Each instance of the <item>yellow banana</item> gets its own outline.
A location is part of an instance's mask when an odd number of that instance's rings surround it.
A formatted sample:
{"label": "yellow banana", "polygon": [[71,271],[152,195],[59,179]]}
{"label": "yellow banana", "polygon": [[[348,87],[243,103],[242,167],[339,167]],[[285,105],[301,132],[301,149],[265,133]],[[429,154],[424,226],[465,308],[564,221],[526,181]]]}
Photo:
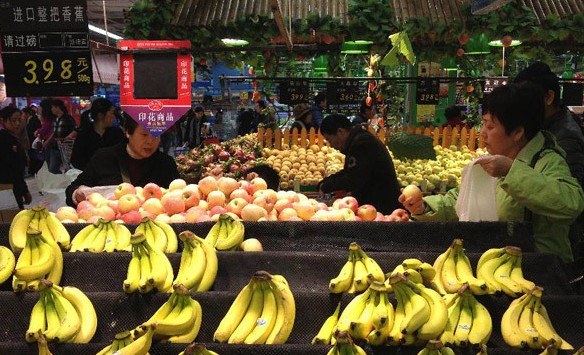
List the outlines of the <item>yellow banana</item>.
{"label": "yellow banana", "polygon": [[461,310],[454,334],[455,344],[460,347],[466,347],[468,343],[468,336],[473,325],[473,313],[468,300],[469,296],[466,292],[461,295],[461,305],[460,303]]}
{"label": "yellow banana", "polygon": [[263,306],[261,316],[257,319],[256,324],[252,331],[247,336],[244,341],[245,344],[265,344],[266,341],[274,327],[277,315],[277,304],[274,290],[269,282],[262,282],[263,300]]}
{"label": "yellow banana", "polygon": [[422,284],[423,283],[423,279],[421,275],[417,270],[413,269],[407,269],[403,274],[403,275],[406,279],[410,281],[418,284]]}
{"label": "yellow banana", "polygon": [[519,298],[512,301],[508,309],[504,313],[501,320],[501,332],[504,340],[510,347],[522,348],[527,345],[524,335],[520,330],[518,325],[520,316],[525,306],[530,300],[532,296],[531,294],[525,294]]}
{"label": "yellow banana", "polygon": [[166,236],[167,242],[165,253],[173,253],[177,252],[178,248],[178,241],[177,236],[173,228],[168,223],[161,221],[152,221],[152,223],[162,229]]}
{"label": "yellow banana", "polygon": [[518,325],[519,330],[523,333],[525,341],[528,347],[534,349],[540,349],[544,347],[541,340],[534,326],[533,322],[533,318],[534,308],[536,301],[535,297],[531,297],[523,309],[519,318]]}
{"label": "yellow banana", "polygon": [[371,289],[367,289],[365,292],[353,298],[353,299],[345,308],[341,313],[335,331],[348,331],[350,328],[351,321],[358,319],[361,314],[365,308],[368,300],[372,292]]}
{"label": "yellow banana", "polygon": [[357,257],[354,263],[353,281],[353,285],[356,291],[359,292],[363,291],[367,289],[369,285],[368,271],[362,259],[357,256]]}
{"label": "yellow banana", "polygon": [[[495,272],[500,265],[504,264],[507,260],[507,255],[504,250],[503,253],[498,257],[494,257],[488,260],[481,264],[479,260],[479,267],[477,267],[477,278],[484,280],[489,288],[489,293],[494,293],[498,291],[502,291],[501,285],[495,277]],[[492,255],[498,255],[493,253]]]}
{"label": "yellow banana", "polygon": [[44,278],[51,270],[55,262],[55,257],[51,247],[41,241],[37,241],[39,235],[30,235],[31,239],[31,244],[39,250],[39,255],[37,260],[31,260],[31,265],[21,267],[17,266],[14,271],[14,274],[18,279],[26,281],[38,280]]}
{"label": "yellow banana", "polygon": [[251,302],[253,291],[255,284],[255,280],[253,279],[240,291],[224,317],[221,321],[217,329],[214,334],[213,340],[222,343],[226,343],[231,335],[233,333],[244,317]]}
{"label": "yellow banana", "polygon": [[152,247],[164,253],[167,249],[168,239],[164,230],[156,224],[155,225],[151,219],[145,224],[146,233],[150,232],[155,243],[151,243]]}
{"label": "yellow banana", "polygon": [[117,236],[116,240],[115,251],[127,251],[131,252],[131,245],[130,241],[131,233],[125,225],[114,222],[114,229]]}
{"label": "yellow banana", "polygon": [[141,277],[141,273],[140,264],[141,266],[140,257],[140,249],[137,245],[132,247],[132,257],[129,264],[127,272],[127,276],[123,283],[123,288],[124,292],[128,293],[132,293],[138,290]]}
{"label": "yellow banana", "polygon": [[116,355],[146,355],[150,349],[152,344],[152,340],[154,333],[155,325],[148,325],[145,333],[128,345],[116,351]]}
{"label": "yellow banana", "polygon": [[416,271],[418,271],[422,277],[425,283],[429,283],[434,279],[436,275],[436,271],[432,265],[428,263],[424,262],[423,261],[416,269]]}
{"label": "yellow banana", "polygon": [[340,302],[339,302],[333,314],[326,319],[316,336],[312,339],[311,344],[330,344],[331,339],[334,328],[338,322],[340,309]]}
{"label": "yellow banana", "polygon": [[493,275],[495,280],[498,282],[500,288],[504,292],[509,296],[514,298],[521,294],[522,292],[521,286],[511,279],[510,276],[514,263],[514,257],[506,253],[505,260],[495,271]]}
{"label": "yellow banana", "polygon": [[489,312],[482,304],[478,302],[474,296],[470,295],[468,297],[473,316],[473,324],[471,329],[468,335],[468,341],[471,345],[475,346],[476,345],[480,346],[484,345],[489,341],[492,331],[492,319]]}
{"label": "yellow banana", "polygon": [[32,210],[25,210],[27,209],[21,211],[16,214],[11,223],[8,236],[10,245],[13,252],[18,252],[25,248],[27,238],[26,237],[26,233],[32,221],[35,216],[35,212]]}
{"label": "yellow banana", "polygon": [[488,288],[487,284],[483,281],[476,278],[473,274],[470,262],[463,249],[461,240],[460,244],[457,244],[454,249],[456,254],[455,256],[456,258],[456,274],[459,281],[468,283],[471,290],[475,295],[482,295],[488,293]]}
{"label": "yellow banana", "polygon": [[[378,346],[385,345],[389,338],[394,322],[394,313],[392,304],[388,301],[387,292],[382,292],[380,295],[380,302],[376,308],[373,321],[374,325],[374,328],[367,337],[367,342],[373,346]],[[385,317],[383,317],[383,311],[385,311]]]}
{"label": "yellow banana", "polygon": [[103,251],[108,252],[112,252],[116,251],[116,247],[118,243],[117,238],[118,240],[117,229],[118,224],[114,221],[110,221],[106,223],[107,226],[106,237],[104,242]]}
{"label": "yellow banana", "polygon": [[270,275],[272,279],[269,279],[270,284],[275,294],[278,311],[274,327],[266,341],[266,344],[284,344],[288,339],[294,326],[296,315],[296,307],[295,300],[288,283],[284,277],[280,275]]}
{"label": "yellow banana", "polygon": [[523,275],[522,266],[522,255],[521,254],[514,256],[514,260],[510,275],[510,279],[519,285],[520,285],[523,293],[526,293],[532,290],[536,286],[533,282],[525,279]]}
{"label": "yellow banana", "polygon": [[170,343],[192,343],[197,336],[201,326],[202,318],[202,309],[199,303],[195,300],[189,297],[188,303],[189,299],[194,310],[195,315],[194,317],[194,321],[188,332],[186,333],[169,337],[166,341]]}
{"label": "yellow banana", "polygon": [[401,265],[407,270],[408,269],[416,269],[423,263],[420,259],[414,258],[408,258],[403,261]]}
{"label": "yellow banana", "polygon": [[98,231],[102,223],[97,223],[88,225],[79,231],[73,238],[70,245],[70,252],[83,251],[85,243],[85,241],[89,239],[93,240],[99,231]]}
{"label": "yellow banana", "polygon": [[379,292],[372,290],[371,294],[362,313],[360,314],[358,318],[352,320],[350,324],[350,328],[349,333],[353,339],[357,340],[357,339],[361,340],[366,338],[373,329],[373,315],[376,308],[376,302],[379,302]]}
{"label": "yellow banana", "polygon": [[57,333],[58,333],[61,322],[55,307],[54,302],[50,293],[46,292],[41,292],[44,298],[45,306],[45,313],[47,322],[47,326],[44,334],[48,341],[54,341]]}
{"label": "yellow banana", "polygon": [[206,256],[203,246],[204,242],[199,242],[194,239],[194,234],[192,234],[193,238],[185,242],[185,247],[183,250],[183,256],[180,258],[184,258],[189,261],[184,264],[182,269],[179,273],[183,271],[180,278],[177,276],[175,284],[183,284],[188,290],[196,290],[202,280],[205,273],[207,263]]}
{"label": "yellow banana", "polygon": [[147,321],[142,324],[142,327],[151,325],[159,322],[165,319],[173,310],[177,306],[178,298],[178,293],[173,292],[167,301],[161,305],[158,309]]}
{"label": "yellow banana", "polygon": [[47,226],[50,232],[54,239],[60,247],[64,250],[68,250],[70,247],[70,236],[67,230],[58,218],[52,213],[45,209],[44,212],[44,218]]}
{"label": "yellow banana", "polygon": [[219,237],[216,241],[215,246],[216,250],[232,250],[238,247],[244,239],[245,229],[243,224],[241,221],[235,220],[229,215],[222,215],[219,217],[222,222],[224,226],[225,232],[221,229]]}
{"label": "yellow banana", "polygon": [[168,275],[168,270],[167,265],[168,259],[165,254],[161,251],[149,245],[147,240],[143,242],[144,246],[148,251],[149,255],[149,259],[151,267],[150,271],[150,277],[148,281],[152,286],[159,290],[164,292],[163,288]]}
{"label": "yellow banana", "polygon": [[[406,311],[404,319],[402,321],[402,334],[414,334],[423,325],[428,321],[431,313],[429,305],[423,297],[417,294],[403,283],[406,281],[402,281],[401,283],[391,285],[394,287],[401,287],[406,301]],[[411,304],[412,308],[410,312],[407,311],[407,303]]]}
{"label": "yellow banana", "polygon": [[350,251],[348,260],[345,263],[341,269],[337,277],[332,279],[329,284],[329,290],[333,293],[341,293],[349,290],[353,284],[354,264],[354,252]]}
{"label": "yellow banana", "polygon": [[478,274],[478,270],[482,268],[483,264],[489,260],[498,258],[504,254],[505,252],[505,248],[491,248],[484,252],[479,259],[476,269]]}
{"label": "yellow banana", "polygon": [[81,320],[78,313],[70,301],[69,301],[57,290],[51,286],[49,289],[58,315],[61,322],[59,329],[55,335],[55,340],[59,342],[69,342],[77,334],[81,327]]}
{"label": "yellow banana", "polygon": [[45,307],[44,296],[45,295],[41,294],[38,300],[33,307],[30,318],[29,322],[29,326],[26,332],[25,340],[30,343],[35,342],[39,338],[39,334],[41,334],[45,331],[47,326],[47,322],[45,312]]}
{"label": "yellow banana", "polygon": [[248,336],[255,326],[257,319],[261,316],[263,305],[263,293],[261,283],[266,281],[257,281],[253,287],[253,294],[251,300],[242,320],[237,326],[231,335],[228,340],[228,344],[242,344],[247,336]]}
{"label": "yellow banana", "polygon": [[552,344],[555,343],[559,349],[564,350],[574,350],[573,346],[560,336],[554,328],[549,317],[546,307],[541,303],[541,296],[538,294],[536,297],[536,304],[534,309],[533,318],[533,323],[535,328],[540,335],[545,340],[544,345]]}
{"label": "yellow banana", "polygon": [[448,256],[448,252],[444,252],[437,257],[433,265],[433,269],[435,270],[435,277],[432,278],[431,284],[432,288],[442,295],[449,293],[445,289],[441,278],[442,270],[445,261]]}
{"label": "yellow banana", "polygon": [[14,255],[11,250],[4,246],[0,246],[0,284],[4,283],[12,274],[15,268],[16,264],[16,260]]}
{"label": "yellow banana", "polygon": [[370,281],[368,282],[370,283],[374,281],[383,282],[385,281],[385,275],[383,271],[376,261],[372,258],[367,255],[363,250],[361,250],[362,256],[362,260],[366,267]]}
{"label": "yellow banana", "polygon": [[405,281],[405,285],[424,298],[430,309],[430,315],[427,321],[417,330],[417,337],[420,339],[424,339],[429,340],[434,339],[442,333],[448,320],[448,311],[444,301],[440,295],[435,291],[424,286],[409,281]]}
{"label": "yellow banana", "polygon": [[[165,335],[169,336],[180,335],[188,332],[192,327],[195,320],[196,313],[191,302],[191,299],[187,289],[185,289],[186,294],[180,295],[175,310],[178,306],[179,309],[175,316],[173,316],[174,310],[165,318],[157,323],[155,334],[160,335]],[[176,288],[174,292],[178,292]]]}
{"label": "yellow banana", "polygon": [[212,246],[214,248],[216,243],[220,236],[221,228],[223,224],[221,220],[218,220],[211,228],[205,238],[205,242]]}
{"label": "yellow banana", "polygon": [[462,285],[462,282],[458,278],[456,272],[456,260],[455,258],[456,254],[453,247],[459,239],[455,239],[452,244],[446,252],[447,256],[442,267],[440,275],[445,290],[450,293],[453,293],[458,291]]}
{"label": "yellow banana", "polygon": [[451,305],[448,309],[448,320],[445,326],[444,331],[440,337],[441,342],[445,344],[454,345],[456,341],[454,336],[460,316],[462,309],[462,298],[459,293],[456,293]]}
{"label": "yellow banana", "polygon": [[205,271],[201,280],[197,287],[197,292],[206,291],[210,290],[214,283],[218,270],[218,260],[216,251],[213,247],[208,244],[201,238],[195,235],[195,240],[197,240],[202,248],[205,254],[206,265],[205,266]]}
{"label": "yellow banana", "polygon": [[62,296],[66,299],[73,305],[81,321],[81,326],[75,337],[70,341],[73,343],[89,343],[96,331],[97,327],[97,315],[94,307],[90,299],[78,288],[70,286],[66,286],[62,288]]}
{"label": "yellow banana", "polygon": [[400,287],[396,287],[398,288],[393,288],[394,293],[397,303],[395,310],[394,317],[394,321],[391,329],[389,333],[388,341],[392,346],[396,346],[400,344],[403,338],[403,334],[401,331],[402,327],[401,327],[403,319],[405,318],[405,305],[404,296]]}

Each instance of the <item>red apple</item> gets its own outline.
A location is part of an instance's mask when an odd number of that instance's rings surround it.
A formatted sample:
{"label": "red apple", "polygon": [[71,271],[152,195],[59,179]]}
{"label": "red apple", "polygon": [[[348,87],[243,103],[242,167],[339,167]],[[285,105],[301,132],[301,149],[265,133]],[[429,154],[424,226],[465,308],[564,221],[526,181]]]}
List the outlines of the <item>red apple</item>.
{"label": "red apple", "polygon": [[174,179],[169,185],[168,190],[169,192],[175,190],[182,190],[187,185],[185,180],[181,179]]}
{"label": "red apple", "polygon": [[186,222],[191,223],[195,223],[198,217],[202,215],[207,215],[207,211],[198,206],[194,206],[194,207],[189,208],[185,213]]}
{"label": "red apple", "polygon": [[201,192],[203,196],[206,196],[212,191],[218,190],[218,186],[217,181],[215,178],[216,177],[208,176],[199,181],[198,186],[199,191]]}
{"label": "red apple", "polygon": [[376,208],[372,205],[368,204],[364,204],[366,205],[359,206],[357,212],[357,216],[361,217],[362,220],[367,221],[371,221],[375,220],[377,216],[377,212]]}
{"label": "red apple", "polygon": [[421,199],[423,196],[422,192],[417,185],[412,185],[412,184],[407,186],[402,190],[402,194],[407,198],[417,199]]}
{"label": "red apple", "polygon": [[155,216],[164,212],[164,208],[161,202],[158,198],[149,198],[143,203],[142,208],[146,211],[154,215]]}
{"label": "red apple", "polygon": [[60,221],[67,220],[67,219],[76,222],[78,219],[77,211],[73,208],[68,206],[64,206],[59,208],[58,208],[55,215]]}
{"label": "red apple", "polygon": [[217,205],[218,206],[214,206],[210,209],[209,214],[211,217],[217,214],[223,214],[229,211],[225,208],[225,207]]}
{"label": "red apple", "polygon": [[291,219],[291,217],[298,217],[296,210],[292,208],[288,207],[286,208],[285,208],[280,212],[278,216],[278,220],[282,221],[286,221]]}
{"label": "red apple", "polygon": [[225,196],[230,196],[231,193],[235,190],[239,188],[239,182],[236,180],[232,178],[228,177],[222,177],[217,180],[218,189],[222,192],[223,192]]}
{"label": "red apple", "polygon": [[159,221],[167,223],[169,223],[170,219],[170,215],[169,217],[166,213],[163,213],[156,216],[155,221]]}
{"label": "red apple", "polygon": [[229,197],[231,200],[237,198],[242,198],[249,202],[250,202],[254,199],[253,198],[248,192],[248,191],[243,188],[239,188],[235,190],[229,195]]}
{"label": "red apple", "polygon": [[244,189],[250,196],[253,195],[254,191],[254,187],[253,186],[249,181],[245,180],[241,180],[240,183],[240,189]]}
{"label": "red apple", "polygon": [[271,212],[274,206],[274,204],[268,202],[266,196],[259,196],[255,198],[252,203],[257,205],[265,209],[268,213]]}
{"label": "red apple", "polygon": [[273,208],[279,213],[284,209],[287,208],[291,208],[293,207],[293,203],[286,198],[282,198],[284,199],[280,199],[275,203]]}
{"label": "red apple", "polygon": [[126,194],[122,196],[121,196],[118,201],[118,210],[121,214],[125,214],[131,211],[139,211],[137,210],[141,207],[140,201],[136,195],[130,194]]}
{"label": "red apple", "polygon": [[224,193],[218,190],[214,190],[216,191],[211,191],[207,196],[207,201],[209,205],[209,209],[213,208],[215,206],[224,206],[226,202],[226,197]]}
{"label": "red apple", "polygon": [[161,202],[165,212],[169,217],[175,214],[185,212],[185,201],[180,191],[172,191],[162,196]]}
{"label": "red apple", "polygon": [[250,183],[252,187],[252,194],[259,190],[263,190],[267,189],[267,185],[266,181],[263,178],[257,177],[253,179],[252,180]]}
{"label": "red apple", "polygon": [[247,205],[243,207],[241,212],[241,216],[244,221],[257,221],[262,217],[266,218],[268,216],[268,212],[263,208],[254,204],[247,204]]}
{"label": "red apple", "polygon": [[122,182],[124,183],[119,184],[117,188],[114,191],[114,195],[116,199],[120,199],[123,195],[130,194],[135,195],[136,191],[135,187],[131,184],[126,182]]}
{"label": "red apple", "polygon": [[170,215],[169,222],[170,223],[184,223],[186,222],[186,218],[184,214],[183,213],[179,213],[171,216]]}
{"label": "red apple", "polygon": [[198,206],[200,200],[198,191],[187,190],[183,189],[182,191],[182,195],[184,199],[186,209],[196,206]]}
{"label": "red apple", "polygon": [[138,212],[139,212],[142,218],[149,218],[147,219],[154,220],[156,217],[157,216],[153,214],[142,208],[140,208]]}
{"label": "red apple", "polygon": [[195,223],[206,222],[211,221],[211,217],[209,216],[210,215],[204,214],[199,216],[195,219]]}
{"label": "red apple", "polygon": [[394,218],[394,220],[396,220],[402,222],[408,222],[410,218],[409,214],[406,210],[397,208],[399,209],[394,210],[390,216]]}
{"label": "red apple", "polygon": [[264,250],[260,241],[254,238],[250,238],[245,240],[240,244],[240,248],[244,251],[251,252],[260,252]]}
{"label": "red apple", "polygon": [[202,199],[199,202],[198,207],[202,208],[203,210],[207,211],[209,210],[209,206],[207,201]]}
{"label": "red apple", "polygon": [[144,186],[143,191],[143,195],[145,199],[154,198],[160,199],[163,196],[161,188],[156,184],[154,183],[149,183]]}
{"label": "red apple", "polygon": [[295,211],[296,210],[298,217],[299,217],[303,220],[308,221],[317,211],[316,205],[309,201],[299,201],[301,202],[297,202],[294,206]]}
{"label": "red apple", "polygon": [[385,217],[381,212],[377,212],[376,217],[374,220],[375,221],[385,221]]}
{"label": "red apple", "polygon": [[77,214],[79,219],[82,219],[87,221],[92,215],[93,217],[93,211],[95,207],[91,204],[89,203],[82,209],[78,210]]}
{"label": "red apple", "polygon": [[97,207],[93,209],[93,216],[98,216],[102,218],[106,221],[110,221],[115,219],[116,214],[113,209],[106,205],[104,206]]}
{"label": "red apple", "polygon": [[93,206],[97,207],[103,205],[107,205],[107,199],[101,194],[97,192],[92,192],[87,198],[87,199]]}
{"label": "red apple", "polygon": [[125,223],[130,224],[137,224],[141,223],[142,217],[140,213],[136,210],[132,210],[122,215],[121,215],[120,219],[124,221]]}
{"label": "red apple", "polygon": [[239,197],[233,199],[227,204],[226,209],[228,211],[234,213],[239,216],[241,215],[241,210],[249,203],[246,199]]}

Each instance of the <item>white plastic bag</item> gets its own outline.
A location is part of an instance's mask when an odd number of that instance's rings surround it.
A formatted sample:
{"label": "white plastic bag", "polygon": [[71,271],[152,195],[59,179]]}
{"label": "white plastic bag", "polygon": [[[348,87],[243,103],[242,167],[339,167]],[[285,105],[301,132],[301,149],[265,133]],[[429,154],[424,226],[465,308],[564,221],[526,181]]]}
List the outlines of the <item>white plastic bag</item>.
{"label": "white plastic bag", "polygon": [[489,176],[479,164],[475,164],[476,159],[463,169],[461,176],[462,180],[459,191],[459,193],[455,208],[460,221],[499,221],[496,200],[496,190],[498,178]]}
{"label": "white plastic bag", "polygon": [[78,190],[83,193],[85,197],[88,197],[91,193],[96,192],[100,193],[102,195],[106,198],[108,198],[114,195],[114,190],[119,186],[117,185],[107,185],[107,186],[85,187],[79,187]]}

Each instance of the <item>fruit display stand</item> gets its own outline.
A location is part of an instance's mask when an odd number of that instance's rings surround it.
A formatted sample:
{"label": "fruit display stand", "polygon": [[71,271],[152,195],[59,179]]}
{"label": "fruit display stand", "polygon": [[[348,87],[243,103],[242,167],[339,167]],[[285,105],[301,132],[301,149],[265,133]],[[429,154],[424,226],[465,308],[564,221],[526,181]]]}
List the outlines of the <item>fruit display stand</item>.
{"label": "fruit display stand", "polygon": [[[247,237],[260,238],[266,251],[261,253],[239,252],[218,252],[219,269],[212,291],[193,293],[193,298],[200,302],[203,310],[203,322],[196,341],[221,354],[326,354],[331,346],[309,344],[327,317],[331,314],[340,298],[343,307],[355,296],[330,294],[327,285],[347,259],[347,245],[354,240],[387,272],[405,259],[414,257],[431,262],[448,246],[454,237],[465,238],[465,247],[472,264],[475,265],[481,253],[488,248],[506,245],[518,245],[523,249],[523,269],[526,277],[545,288],[544,301],[557,330],[566,340],[576,347],[584,345],[584,297],[573,294],[560,261],[557,257],[533,252],[528,228],[521,224],[495,223],[388,223],[363,222],[273,222],[245,223]],[[169,298],[168,294],[158,293],[128,295],[121,291],[130,257],[130,253],[65,253],[64,268],[61,284],[81,288],[92,301],[98,315],[98,329],[90,344],[49,344],[53,354],[93,354],[110,343],[117,332],[133,328],[145,321]],[[288,342],[283,345],[233,345],[212,343],[213,333],[239,291],[257,270],[284,275],[288,281],[296,301],[296,321]],[[36,344],[28,345],[24,340],[31,309],[39,297],[37,293],[13,293],[9,282],[0,287],[0,319],[4,320],[0,332],[0,354],[37,354]],[[528,354],[532,352],[509,348],[503,341],[500,330],[500,319],[511,301],[506,295],[489,295],[476,297],[491,313],[493,320],[493,333],[488,345],[490,354]],[[421,349],[414,347],[387,347],[373,348],[365,346],[367,352],[376,354],[399,353],[415,354]],[[187,345],[155,343],[150,350],[151,354],[178,354]],[[175,231],[190,230],[204,237],[211,227],[211,223],[173,225]],[[169,253],[168,256],[176,274],[180,260],[180,253]],[[0,244],[7,244],[8,224],[0,224]],[[65,226],[73,236],[83,225],[72,224]],[[468,350],[457,353],[477,353]]]}

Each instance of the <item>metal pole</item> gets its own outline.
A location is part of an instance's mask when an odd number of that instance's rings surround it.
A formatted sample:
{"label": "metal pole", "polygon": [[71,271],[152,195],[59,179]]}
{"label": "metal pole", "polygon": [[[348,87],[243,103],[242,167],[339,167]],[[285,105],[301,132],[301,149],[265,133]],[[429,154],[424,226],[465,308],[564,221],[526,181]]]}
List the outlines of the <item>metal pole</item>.
{"label": "metal pole", "polygon": [[106,44],[109,45],[109,35],[108,30],[107,15],[105,3],[105,0],[102,0],[102,4],[104,20],[104,27],[106,35]]}

